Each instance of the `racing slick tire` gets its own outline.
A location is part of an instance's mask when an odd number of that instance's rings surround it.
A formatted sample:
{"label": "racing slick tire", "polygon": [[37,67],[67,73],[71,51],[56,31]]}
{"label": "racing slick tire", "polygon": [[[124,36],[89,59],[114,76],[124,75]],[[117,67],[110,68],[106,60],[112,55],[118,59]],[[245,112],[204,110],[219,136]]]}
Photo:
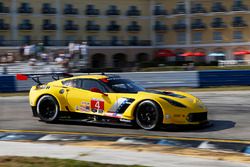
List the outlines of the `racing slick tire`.
{"label": "racing slick tire", "polygon": [[45,122],[52,123],[57,121],[59,116],[59,106],[57,101],[53,96],[49,95],[44,95],[38,100],[37,105],[37,113],[40,119],[41,120]]}
{"label": "racing slick tire", "polygon": [[150,100],[148,100],[141,102],[138,106],[135,115],[135,121],[137,125],[138,126],[146,130],[154,130],[159,128],[162,123],[162,113],[160,107],[154,102]]}

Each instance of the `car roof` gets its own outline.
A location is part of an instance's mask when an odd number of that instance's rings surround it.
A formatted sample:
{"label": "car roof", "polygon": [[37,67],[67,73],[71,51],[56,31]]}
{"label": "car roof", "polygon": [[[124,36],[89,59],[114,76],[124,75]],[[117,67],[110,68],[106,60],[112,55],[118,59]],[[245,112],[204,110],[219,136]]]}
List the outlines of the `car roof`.
{"label": "car roof", "polygon": [[76,79],[82,79],[80,78],[85,79],[96,79],[97,80],[107,78],[120,78],[119,75],[81,75],[72,77],[68,78],[61,79],[63,80]]}
{"label": "car roof", "polygon": [[108,78],[108,76],[102,75],[78,75],[80,76],[76,76],[69,78],[72,79],[77,79],[82,78],[87,79],[85,78],[90,79],[99,79]]}

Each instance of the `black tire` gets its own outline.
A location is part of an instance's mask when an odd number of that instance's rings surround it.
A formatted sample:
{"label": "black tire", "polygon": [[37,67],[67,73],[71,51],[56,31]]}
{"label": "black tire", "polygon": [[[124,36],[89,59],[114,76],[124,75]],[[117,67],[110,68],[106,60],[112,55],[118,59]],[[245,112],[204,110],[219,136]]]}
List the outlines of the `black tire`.
{"label": "black tire", "polygon": [[135,115],[135,121],[138,126],[146,130],[154,130],[158,128],[159,128],[162,123],[162,113],[160,108],[155,102],[148,100],[141,102],[138,106]]}
{"label": "black tire", "polygon": [[39,117],[42,121],[52,123],[57,121],[59,116],[59,106],[57,101],[53,96],[49,95],[44,95],[38,100],[37,105],[37,113]]}

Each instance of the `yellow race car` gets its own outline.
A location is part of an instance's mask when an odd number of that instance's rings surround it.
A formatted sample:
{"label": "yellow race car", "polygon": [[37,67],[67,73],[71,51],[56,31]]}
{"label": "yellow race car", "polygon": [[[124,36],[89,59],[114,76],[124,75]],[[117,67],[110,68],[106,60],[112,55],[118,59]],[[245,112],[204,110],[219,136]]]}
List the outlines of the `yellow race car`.
{"label": "yellow race car", "polygon": [[37,85],[32,87],[29,94],[29,99],[32,110],[35,117],[39,117],[42,121],[49,122],[53,122],[57,121],[61,118],[80,119],[93,122],[99,122],[110,123],[114,122],[125,123],[130,123],[138,126],[144,129],[149,130],[155,129],[165,124],[184,125],[198,125],[207,123],[207,110],[203,103],[196,97],[187,93],[176,91],[168,91],[146,90],[130,80],[121,78],[117,75],[109,75],[103,74],[99,75],[69,76],[63,79],[59,79],[60,75],[65,77],[65,74],[61,74],[57,73],[52,75],[56,80],[42,85],[38,78],[44,75],[20,74],[17,75],[17,79],[24,80],[31,78],[38,83]]}

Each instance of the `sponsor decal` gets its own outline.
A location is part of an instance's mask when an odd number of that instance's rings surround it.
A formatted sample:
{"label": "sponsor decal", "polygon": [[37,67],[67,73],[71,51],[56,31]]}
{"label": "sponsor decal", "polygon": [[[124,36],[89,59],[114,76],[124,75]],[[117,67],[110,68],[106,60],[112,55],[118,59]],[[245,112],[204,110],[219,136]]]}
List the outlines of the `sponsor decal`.
{"label": "sponsor decal", "polygon": [[75,110],[79,110],[79,106],[77,106],[76,105]]}
{"label": "sponsor decal", "polygon": [[115,103],[109,110],[109,112],[115,113],[119,113],[121,114],[125,112],[125,111],[134,100],[135,99],[125,98],[121,97],[123,98],[119,98]]}
{"label": "sponsor decal", "polygon": [[122,114],[112,113],[105,113],[105,116],[110,117],[117,118],[121,118],[122,116]]}
{"label": "sponsor decal", "polygon": [[83,102],[85,101],[81,102],[81,103],[78,107],[78,104],[75,109],[82,112],[89,112],[90,110],[90,103],[88,102]]}
{"label": "sponsor decal", "polygon": [[91,111],[95,113],[103,113],[104,109],[104,100],[102,99],[97,99],[93,98],[93,100],[92,98],[90,103],[91,109]]}
{"label": "sponsor decal", "polygon": [[81,102],[80,109],[79,107],[80,111],[86,112],[89,112],[90,110],[90,103],[88,102],[83,102],[85,101]]}
{"label": "sponsor decal", "polygon": [[122,122],[131,123],[132,121],[127,119],[121,118],[120,121]]}

